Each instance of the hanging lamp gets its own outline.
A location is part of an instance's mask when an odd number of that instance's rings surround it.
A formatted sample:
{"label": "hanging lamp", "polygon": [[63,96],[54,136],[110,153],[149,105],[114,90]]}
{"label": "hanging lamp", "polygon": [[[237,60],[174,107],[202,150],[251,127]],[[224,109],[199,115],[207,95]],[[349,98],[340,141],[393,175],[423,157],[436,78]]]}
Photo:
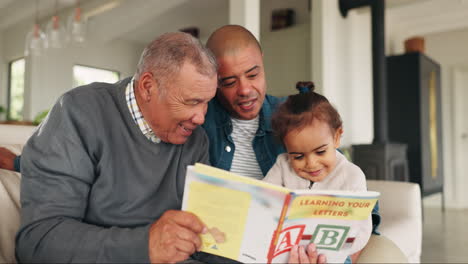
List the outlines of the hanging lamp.
{"label": "hanging lamp", "polygon": [[68,41],[68,37],[66,33],[65,29],[62,23],[60,23],[60,19],[58,15],[58,0],[56,0],[55,3],[55,7],[54,14],[49,22],[46,27],[46,34],[48,45],[48,47],[53,48],[61,48],[65,46]]}
{"label": "hanging lamp", "polygon": [[27,33],[25,42],[25,46],[24,55],[27,56],[31,55],[34,56],[38,56],[42,54],[47,47],[47,41],[44,33],[41,29],[41,27],[38,21],[38,0],[36,0],[35,3],[35,20],[32,29]]}
{"label": "hanging lamp", "polygon": [[68,24],[67,24],[69,35],[70,33],[70,38],[73,43],[82,43],[86,41],[87,26],[87,22],[86,20],[82,15],[80,5],[80,1],[76,0],[76,6],[73,13],[71,15],[68,20]]}

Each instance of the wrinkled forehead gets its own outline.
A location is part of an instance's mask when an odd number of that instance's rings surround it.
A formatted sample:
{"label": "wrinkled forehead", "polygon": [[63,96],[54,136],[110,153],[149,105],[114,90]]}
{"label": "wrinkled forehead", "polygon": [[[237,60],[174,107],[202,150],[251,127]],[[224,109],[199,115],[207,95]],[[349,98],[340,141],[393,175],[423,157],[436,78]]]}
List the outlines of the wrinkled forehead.
{"label": "wrinkled forehead", "polygon": [[217,75],[216,71],[210,72],[206,72],[200,71],[200,68],[196,65],[188,62],[184,64],[174,76],[171,76],[172,81],[171,86],[175,89],[187,88],[187,93],[202,92],[206,92],[210,93],[213,89],[216,89],[217,79]]}

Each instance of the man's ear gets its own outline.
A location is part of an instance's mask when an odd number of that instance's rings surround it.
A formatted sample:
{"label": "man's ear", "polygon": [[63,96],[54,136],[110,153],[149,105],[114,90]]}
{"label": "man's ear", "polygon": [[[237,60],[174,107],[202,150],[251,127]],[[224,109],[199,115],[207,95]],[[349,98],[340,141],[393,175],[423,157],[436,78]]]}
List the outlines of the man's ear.
{"label": "man's ear", "polygon": [[139,79],[135,88],[140,96],[145,102],[149,102],[153,96],[156,96],[158,91],[157,87],[157,83],[153,77],[152,73],[148,72],[143,72],[145,73],[141,74]]}
{"label": "man's ear", "polygon": [[335,148],[339,148],[341,140],[341,138],[343,133],[343,129],[344,128],[340,127],[336,130],[334,137],[334,146]]}

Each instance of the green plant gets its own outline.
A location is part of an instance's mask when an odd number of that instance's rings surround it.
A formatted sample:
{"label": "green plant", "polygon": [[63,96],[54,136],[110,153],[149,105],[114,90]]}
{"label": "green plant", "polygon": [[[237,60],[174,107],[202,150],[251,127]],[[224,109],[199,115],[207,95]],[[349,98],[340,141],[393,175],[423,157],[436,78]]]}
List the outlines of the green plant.
{"label": "green plant", "polygon": [[34,126],[35,125],[39,125],[47,115],[49,111],[50,110],[45,110],[41,112],[36,115],[33,121]]}
{"label": "green plant", "polygon": [[2,106],[0,104],[0,121],[3,121],[4,119],[4,114],[6,113],[6,109]]}

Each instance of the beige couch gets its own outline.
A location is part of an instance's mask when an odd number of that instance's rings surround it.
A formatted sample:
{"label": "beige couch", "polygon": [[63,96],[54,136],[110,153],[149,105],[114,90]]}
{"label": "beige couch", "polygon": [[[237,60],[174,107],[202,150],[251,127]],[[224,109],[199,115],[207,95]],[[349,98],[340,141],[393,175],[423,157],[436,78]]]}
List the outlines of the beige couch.
{"label": "beige couch", "polygon": [[[20,221],[20,193],[19,188],[21,175],[16,172],[0,169],[0,263],[10,263],[15,262],[14,247],[14,240]],[[21,153],[22,147],[33,132],[35,127],[31,126],[11,125],[4,125],[0,124],[0,147],[5,147],[17,154]]]}
{"label": "beige couch", "polygon": [[[382,236],[372,236],[359,260],[360,263],[398,263],[409,262],[416,263],[420,262],[421,246],[421,199],[418,185],[410,183],[399,182],[373,181],[368,180],[368,189],[381,192],[380,205],[380,212],[383,218],[380,228]],[[0,169],[0,263],[10,263],[15,262],[14,248],[15,240],[15,235],[20,223],[20,216],[19,187],[21,177],[19,173]],[[23,146],[35,128],[28,126],[0,125],[0,146],[6,146],[17,154],[21,152]]]}
{"label": "beige couch", "polygon": [[422,207],[420,189],[419,184],[405,182],[391,181],[387,181],[367,180],[368,190],[377,191],[381,193],[379,201],[380,205],[380,212],[382,219],[379,229],[382,235],[388,238],[398,246],[407,258],[409,263],[420,263],[422,244]]}

